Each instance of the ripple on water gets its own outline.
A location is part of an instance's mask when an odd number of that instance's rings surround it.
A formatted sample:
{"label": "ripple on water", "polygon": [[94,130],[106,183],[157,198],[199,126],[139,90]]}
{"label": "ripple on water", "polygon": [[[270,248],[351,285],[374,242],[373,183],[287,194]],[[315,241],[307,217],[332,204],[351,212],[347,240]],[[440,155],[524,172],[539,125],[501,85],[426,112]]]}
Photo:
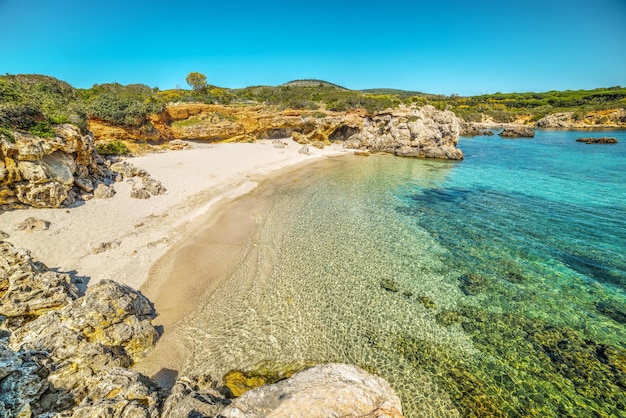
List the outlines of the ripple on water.
{"label": "ripple on water", "polygon": [[[187,370],[220,376],[233,369],[253,369],[260,364],[293,365],[337,361],[357,364],[386,378],[401,397],[407,416],[488,416],[618,414],[625,408],[626,347],[624,278],[626,238],[619,233],[624,214],[626,190],[618,182],[611,187],[624,191],[620,200],[614,194],[597,196],[593,190],[579,190],[575,196],[567,179],[582,188],[566,167],[553,175],[555,187],[545,190],[552,178],[542,167],[554,168],[550,139],[539,134],[535,143],[523,142],[518,149],[543,157],[521,161],[515,147],[485,150],[487,138],[468,145],[467,155],[480,156],[457,164],[376,156],[365,159],[342,158],[313,164],[278,183],[260,187],[267,210],[245,258],[223,287],[185,320],[186,346],[191,347]],[[593,182],[586,178],[584,188],[593,188]],[[587,200],[581,193],[596,196]]]}

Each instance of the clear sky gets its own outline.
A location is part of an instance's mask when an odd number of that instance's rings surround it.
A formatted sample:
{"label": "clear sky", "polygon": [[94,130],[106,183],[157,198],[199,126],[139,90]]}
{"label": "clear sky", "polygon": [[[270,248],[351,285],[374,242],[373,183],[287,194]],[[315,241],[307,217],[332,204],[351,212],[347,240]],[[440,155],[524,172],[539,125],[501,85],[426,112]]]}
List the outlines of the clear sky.
{"label": "clear sky", "polygon": [[582,89],[626,85],[626,0],[437,0],[427,1],[317,0],[313,1],[261,0],[169,0],[0,0],[0,74],[34,73],[51,75],[78,87],[113,82],[125,84],[140,83],[163,89],[186,86],[185,77],[191,71],[203,72],[211,84],[233,88],[254,85],[277,85],[294,79],[311,78],[323,79],[354,89],[385,87],[446,94],[474,95],[483,93]]}

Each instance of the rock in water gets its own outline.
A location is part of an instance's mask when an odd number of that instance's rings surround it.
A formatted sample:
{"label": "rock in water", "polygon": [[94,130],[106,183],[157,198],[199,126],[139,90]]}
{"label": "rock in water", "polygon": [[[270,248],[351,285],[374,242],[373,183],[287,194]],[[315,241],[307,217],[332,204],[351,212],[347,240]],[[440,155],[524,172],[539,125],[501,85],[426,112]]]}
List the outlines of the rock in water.
{"label": "rock in water", "polygon": [[431,106],[425,106],[421,108],[401,108],[379,113],[364,119],[361,132],[350,137],[343,145],[352,148],[366,149],[372,152],[385,152],[394,154],[398,156],[460,160],[464,158],[462,151],[456,147],[460,132],[458,120],[452,111],[439,111]]}
{"label": "rock in water", "polygon": [[272,385],[262,386],[247,392],[222,411],[221,417],[259,417],[264,416],[283,417],[302,416],[304,412],[307,417],[335,417],[346,416],[389,417],[402,417],[402,409],[399,399],[387,382],[352,365],[336,364],[330,364],[313,367],[298,373],[289,379]]}
{"label": "rock in water", "polygon": [[580,138],[575,141],[579,142],[583,142],[587,144],[613,144],[618,143],[618,142],[617,138],[611,137],[587,137],[585,138]]}
{"label": "rock in water", "polygon": [[521,126],[515,126],[511,127],[507,127],[498,135],[502,137],[513,138],[527,137],[531,138],[535,136],[535,132],[533,129]]}

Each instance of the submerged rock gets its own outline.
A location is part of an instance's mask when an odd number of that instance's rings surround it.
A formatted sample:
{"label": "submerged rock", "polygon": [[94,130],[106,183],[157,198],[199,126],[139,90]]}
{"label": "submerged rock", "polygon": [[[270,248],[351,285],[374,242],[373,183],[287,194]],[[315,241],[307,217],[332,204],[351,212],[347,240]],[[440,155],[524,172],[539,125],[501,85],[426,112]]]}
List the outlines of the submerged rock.
{"label": "submerged rock", "polygon": [[300,416],[304,413],[309,417],[352,416],[385,417],[402,417],[402,408],[399,399],[389,384],[379,377],[370,374],[352,365],[338,364],[327,364],[313,367],[298,373],[289,379],[275,384],[263,386],[249,391],[225,408],[220,415],[224,417],[249,417],[272,416],[281,417]]}

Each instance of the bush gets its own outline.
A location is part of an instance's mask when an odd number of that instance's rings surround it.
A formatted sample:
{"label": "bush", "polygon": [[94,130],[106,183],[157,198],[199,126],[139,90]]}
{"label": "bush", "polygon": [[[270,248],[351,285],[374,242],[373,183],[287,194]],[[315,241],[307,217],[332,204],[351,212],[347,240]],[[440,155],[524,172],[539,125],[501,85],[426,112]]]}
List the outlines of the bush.
{"label": "bush", "polygon": [[137,127],[144,124],[148,115],[152,113],[158,113],[163,109],[163,105],[154,91],[150,87],[139,84],[124,86],[116,83],[114,84],[96,85],[91,89],[84,92],[85,99],[87,103],[86,108],[88,115],[112,124]]}
{"label": "bush", "polygon": [[[53,125],[70,122],[75,124],[86,129],[86,115],[84,111],[84,104],[81,99],[79,92],[67,83],[48,76],[36,75],[7,75],[0,78],[0,126],[21,130],[29,130],[40,123],[47,123]],[[40,125],[36,130],[40,132],[44,125]]]}
{"label": "bush", "polygon": [[51,138],[55,136],[55,132],[48,122],[39,122],[30,128],[29,132],[33,135],[44,138]]}
{"label": "bush", "polygon": [[111,141],[113,142],[102,143],[98,144],[96,148],[98,153],[102,155],[125,155],[130,154],[130,151],[124,142],[120,141]]}

